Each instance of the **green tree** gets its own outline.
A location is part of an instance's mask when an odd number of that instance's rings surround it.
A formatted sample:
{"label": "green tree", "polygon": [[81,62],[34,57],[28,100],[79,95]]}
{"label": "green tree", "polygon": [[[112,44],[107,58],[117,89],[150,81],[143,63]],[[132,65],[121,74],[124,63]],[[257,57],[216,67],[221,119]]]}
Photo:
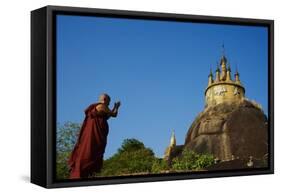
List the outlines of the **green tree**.
{"label": "green tree", "polygon": [[[125,139],[115,155],[104,161],[102,171],[96,176],[113,176],[126,175],[137,174],[162,173],[168,170],[180,171],[183,170],[196,170],[204,168],[213,164],[214,162],[214,157],[209,154],[199,154],[189,150],[184,150],[181,155],[177,157],[172,160],[172,165],[173,166],[169,167],[166,161],[160,158],[156,158],[152,150],[144,145],[143,143],[136,139]],[[68,159],[76,141],[79,133],[80,125],[76,123],[68,122],[63,125],[58,124],[57,128],[56,137],[56,174],[58,179],[67,179],[69,176],[69,168],[67,164]]]}
{"label": "green tree", "polygon": [[99,175],[100,176],[111,176],[126,175],[140,173],[150,173],[152,168],[152,165],[155,159],[153,151],[149,148],[145,147],[143,143],[136,139],[125,139],[116,154],[115,154],[110,158],[104,161],[104,163],[102,171]]}
{"label": "green tree", "polygon": [[120,154],[124,152],[133,152],[141,149],[145,149],[145,145],[143,143],[136,139],[132,138],[130,139],[125,139],[122,144],[121,146],[122,147],[118,149],[118,153]]}
{"label": "green tree", "polygon": [[168,162],[163,159],[159,158],[156,158],[153,162],[152,166],[152,170],[150,171],[153,173],[162,173],[169,170],[170,169],[168,165]]}
{"label": "green tree", "polygon": [[73,148],[79,133],[80,125],[76,123],[68,122],[67,121],[64,125],[60,125],[60,124],[57,125],[56,138],[56,175],[57,179],[67,179],[69,176],[69,169],[67,163],[68,160],[71,152]]}
{"label": "green tree", "polygon": [[193,151],[186,149],[184,149],[181,155],[177,157],[172,160],[172,170],[178,171],[187,170],[199,170],[207,167],[213,164],[214,164],[214,156],[210,154],[199,154]]}

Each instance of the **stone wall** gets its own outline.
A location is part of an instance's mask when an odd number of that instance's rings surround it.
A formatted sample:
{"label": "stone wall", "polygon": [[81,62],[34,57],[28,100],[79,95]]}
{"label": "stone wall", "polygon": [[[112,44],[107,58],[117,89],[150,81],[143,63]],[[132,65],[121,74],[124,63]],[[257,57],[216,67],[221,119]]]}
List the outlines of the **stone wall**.
{"label": "stone wall", "polygon": [[222,103],[215,106],[209,107],[199,114],[192,124],[187,133],[184,146],[189,149],[193,150],[200,153],[210,153],[214,155],[220,160],[225,161],[233,159],[233,157],[242,159],[243,158],[247,159],[251,156],[261,159],[267,155],[268,151],[268,126],[267,119],[262,110],[254,104],[247,100],[244,100],[236,103]]}

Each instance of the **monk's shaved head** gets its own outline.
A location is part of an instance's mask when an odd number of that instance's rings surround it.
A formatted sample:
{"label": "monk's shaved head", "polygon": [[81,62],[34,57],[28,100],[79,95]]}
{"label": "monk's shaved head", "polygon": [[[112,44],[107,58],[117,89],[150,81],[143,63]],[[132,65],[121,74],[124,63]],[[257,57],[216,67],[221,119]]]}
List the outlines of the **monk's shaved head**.
{"label": "monk's shaved head", "polygon": [[100,95],[99,98],[99,102],[104,103],[109,105],[110,101],[110,96],[108,94],[104,93]]}

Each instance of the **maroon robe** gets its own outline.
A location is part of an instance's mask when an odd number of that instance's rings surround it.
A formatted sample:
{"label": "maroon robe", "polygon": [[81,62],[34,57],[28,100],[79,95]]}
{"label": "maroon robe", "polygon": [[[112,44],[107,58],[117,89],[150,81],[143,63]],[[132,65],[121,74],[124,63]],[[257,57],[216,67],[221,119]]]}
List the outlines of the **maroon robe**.
{"label": "maroon robe", "polygon": [[78,139],[76,144],[71,154],[68,162],[70,169],[70,179],[77,178],[87,178],[91,174],[96,172],[100,172],[103,162],[103,156],[105,149],[109,127],[107,121],[108,117],[97,114],[96,106],[101,103],[97,103],[89,106],[85,111],[86,116],[82,125]]}

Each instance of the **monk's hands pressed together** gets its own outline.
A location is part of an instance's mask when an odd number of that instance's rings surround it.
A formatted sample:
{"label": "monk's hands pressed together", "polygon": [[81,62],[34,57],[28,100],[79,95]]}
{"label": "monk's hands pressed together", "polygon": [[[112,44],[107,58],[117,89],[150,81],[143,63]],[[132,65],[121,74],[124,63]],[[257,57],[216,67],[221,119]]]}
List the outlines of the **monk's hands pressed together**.
{"label": "monk's hands pressed together", "polygon": [[114,103],[114,106],[118,109],[120,107],[121,103],[122,102],[118,101]]}

